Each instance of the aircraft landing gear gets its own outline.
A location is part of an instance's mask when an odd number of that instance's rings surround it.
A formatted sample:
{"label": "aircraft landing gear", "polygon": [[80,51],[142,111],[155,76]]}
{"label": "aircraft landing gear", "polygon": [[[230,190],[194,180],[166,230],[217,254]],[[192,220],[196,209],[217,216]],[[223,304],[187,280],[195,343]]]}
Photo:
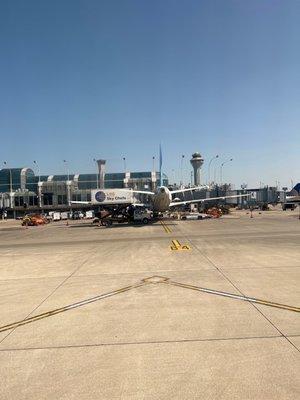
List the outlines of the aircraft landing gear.
{"label": "aircraft landing gear", "polygon": [[101,225],[107,227],[111,227],[112,225],[112,221],[108,219],[106,220],[104,220],[100,222]]}

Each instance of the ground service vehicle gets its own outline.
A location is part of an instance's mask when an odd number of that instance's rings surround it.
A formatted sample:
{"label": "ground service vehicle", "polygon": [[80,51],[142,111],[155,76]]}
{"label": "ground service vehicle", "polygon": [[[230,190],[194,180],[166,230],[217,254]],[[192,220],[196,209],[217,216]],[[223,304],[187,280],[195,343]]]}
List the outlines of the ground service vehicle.
{"label": "ground service vehicle", "polygon": [[34,226],[43,225],[49,223],[49,220],[45,217],[39,214],[29,214],[25,215],[22,221],[22,226]]}
{"label": "ground service vehicle", "polygon": [[93,210],[89,210],[85,212],[85,216],[87,219],[91,219],[94,218],[94,212]]}
{"label": "ground service vehicle", "polygon": [[149,210],[141,209],[137,209],[133,211],[135,212],[134,213],[133,218],[134,222],[141,222],[144,224],[148,224],[151,220],[153,218],[153,214]]}
{"label": "ground service vehicle", "polygon": [[208,219],[212,218],[212,216],[207,214],[199,213],[187,213],[189,214],[182,215],[181,219],[184,220],[197,220]]}
{"label": "ground service vehicle", "polygon": [[148,224],[153,217],[153,213],[145,208],[135,208],[131,206],[119,206],[114,209],[108,210],[103,210],[97,213],[96,217],[93,221],[93,223],[98,223],[103,226],[110,226],[114,223],[128,223],[130,222]]}
{"label": "ground service vehicle", "polygon": [[68,212],[61,212],[61,216],[60,214],[61,220],[67,220],[68,218]]}
{"label": "ground service vehicle", "polygon": [[52,217],[53,221],[59,221],[61,218],[61,213],[59,212],[53,212],[53,213]]}

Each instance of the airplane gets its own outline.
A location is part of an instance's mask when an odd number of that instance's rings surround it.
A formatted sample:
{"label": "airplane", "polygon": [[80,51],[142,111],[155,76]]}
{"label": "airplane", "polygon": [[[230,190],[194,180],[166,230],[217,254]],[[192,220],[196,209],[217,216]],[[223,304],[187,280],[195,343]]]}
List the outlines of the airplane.
{"label": "airplane", "polygon": [[[101,205],[106,206],[109,208],[116,207],[115,213],[116,212],[129,206],[140,207],[144,207],[150,209],[154,215],[165,212],[174,207],[194,203],[200,203],[208,201],[221,200],[231,198],[248,197],[250,194],[216,197],[212,198],[198,199],[183,201],[177,198],[173,198],[173,195],[181,193],[204,189],[209,189],[207,185],[170,191],[168,187],[161,185],[154,191],[142,191],[130,189],[112,189],[92,190],[91,195],[93,201],[72,201],[71,204],[76,204]],[[150,203],[143,204],[135,199],[134,194],[140,194],[147,195],[150,199]],[[159,149],[159,167],[160,185],[163,181],[162,172],[162,149],[160,144]]]}
{"label": "airplane", "polygon": [[164,186],[159,186],[155,192],[148,192],[138,191],[132,190],[132,193],[137,193],[146,194],[152,197],[152,202],[151,206],[154,213],[162,213],[167,211],[176,206],[185,205],[193,203],[200,203],[210,201],[219,200],[223,200],[229,198],[233,198],[246,197],[250,195],[248,194],[226,196],[206,198],[201,199],[185,200],[183,201],[177,198],[173,198],[173,195],[180,194],[186,192],[190,192],[198,190],[208,189],[208,186],[203,186],[174,190],[170,191],[168,187]]}
{"label": "airplane", "polygon": [[[71,204],[100,205],[111,207],[112,206],[122,206],[124,207],[129,206],[143,207],[148,208],[156,214],[162,213],[167,211],[174,207],[195,203],[201,203],[209,201],[222,200],[230,198],[238,198],[251,196],[247,194],[205,198],[201,199],[185,200],[183,201],[178,198],[173,198],[173,195],[177,195],[186,192],[191,192],[197,190],[209,189],[209,186],[201,186],[175,190],[171,191],[167,186],[159,186],[155,192],[151,191],[136,190],[130,189],[108,189],[92,190],[92,201],[72,201]],[[150,201],[146,203],[142,203],[135,199],[134,194],[138,194],[147,195]]]}
{"label": "airplane", "polygon": [[291,191],[287,193],[286,197],[285,198],[285,203],[300,203],[300,183],[297,183]]}

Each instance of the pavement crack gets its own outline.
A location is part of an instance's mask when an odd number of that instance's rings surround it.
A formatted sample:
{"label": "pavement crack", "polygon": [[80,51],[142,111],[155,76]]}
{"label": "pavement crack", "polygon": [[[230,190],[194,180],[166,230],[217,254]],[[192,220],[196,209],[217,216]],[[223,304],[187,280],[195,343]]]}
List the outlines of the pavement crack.
{"label": "pavement crack", "polygon": [[123,346],[144,345],[167,344],[172,344],[204,342],[211,342],[234,341],[253,340],[276,339],[282,339],[282,335],[273,335],[269,336],[256,336],[228,337],[214,338],[192,339],[164,340],[141,341],[123,342],[96,343],[88,344],[68,345],[64,345],[37,347],[10,348],[0,349],[0,352],[23,351],[38,350],[64,349],[80,348],[99,347]]}

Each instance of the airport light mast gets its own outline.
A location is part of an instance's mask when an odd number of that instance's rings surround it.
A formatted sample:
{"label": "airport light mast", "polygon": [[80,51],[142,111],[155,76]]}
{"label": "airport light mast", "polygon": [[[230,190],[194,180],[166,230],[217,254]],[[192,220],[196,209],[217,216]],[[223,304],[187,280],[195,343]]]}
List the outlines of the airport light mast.
{"label": "airport light mast", "polygon": [[6,169],[7,168],[9,170],[10,180],[10,195],[11,195],[13,190],[12,189],[12,175],[11,168],[8,168],[7,161],[4,161],[3,163]]}
{"label": "airport light mast", "polygon": [[40,204],[38,204],[41,209],[42,206],[42,186],[41,181],[40,177],[41,179],[40,168],[38,162],[35,160],[32,162],[36,165],[38,173],[38,203]]}
{"label": "airport light mast", "polygon": [[63,162],[65,164],[67,173],[67,180],[69,181],[70,180],[69,177],[69,168],[68,161],[64,159]]}
{"label": "airport light mast", "polygon": [[183,162],[185,155],[182,155],[181,158],[181,179],[180,186],[182,189],[183,183]]}
{"label": "airport light mast", "polygon": [[214,160],[219,158],[219,155],[215,155],[217,156],[212,157],[209,162],[208,169],[208,182],[209,186],[211,184],[210,173],[211,164]]}
{"label": "airport light mast", "polygon": [[32,162],[36,165],[38,173],[38,183],[40,183],[40,170],[38,162],[35,160]]}
{"label": "airport light mast", "polygon": [[67,183],[66,181],[67,189],[67,193],[68,205],[71,206],[71,192],[70,183],[69,168],[67,160],[64,159],[63,162],[65,164],[67,171]]}
{"label": "airport light mast", "polygon": [[[10,183],[10,187],[9,204],[9,205],[11,209],[13,205],[12,198],[13,189],[12,180],[12,175],[11,168],[7,168],[9,169]],[[3,162],[3,163],[6,168],[8,167],[8,166],[6,161]]]}
{"label": "airport light mast", "polygon": [[230,159],[225,161],[221,164],[220,169],[220,183],[222,186],[223,182],[223,167],[226,163],[234,161],[233,160],[233,158]]}

